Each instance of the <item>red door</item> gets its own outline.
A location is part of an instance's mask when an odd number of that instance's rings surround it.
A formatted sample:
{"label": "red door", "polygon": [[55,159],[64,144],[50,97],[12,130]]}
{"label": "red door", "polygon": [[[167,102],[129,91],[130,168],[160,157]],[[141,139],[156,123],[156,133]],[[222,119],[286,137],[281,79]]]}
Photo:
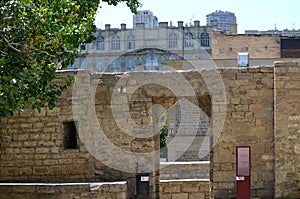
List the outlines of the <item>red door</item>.
{"label": "red door", "polygon": [[250,146],[239,146],[237,147],[236,148],[236,199],[250,199],[251,197],[251,159]]}

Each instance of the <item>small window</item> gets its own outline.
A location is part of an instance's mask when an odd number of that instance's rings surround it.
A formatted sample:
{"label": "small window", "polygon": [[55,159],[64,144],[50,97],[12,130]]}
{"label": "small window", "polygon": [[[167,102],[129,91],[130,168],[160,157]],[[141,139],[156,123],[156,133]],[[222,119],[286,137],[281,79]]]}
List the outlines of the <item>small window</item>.
{"label": "small window", "polygon": [[87,69],[86,60],[86,58],[82,58],[81,57],[80,61],[79,65],[80,63],[80,68],[83,69]]}
{"label": "small window", "polygon": [[76,126],[74,121],[66,121],[68,122],[63,122],[64,137],[63,138],[64,149],[77,149],[77,133]]}
{"label": "small window", "polygon": [[134,49],[135,47],[135,37],[133,35],[129,35],[127,39],[127,49]]}
{"label": "small window", "polygon": [[96,71],[101,72],[103,69],[103,64],[101,62],[97,62],[96,67]]}
{"label": "small window", "polygon": [[131,71],[134,70],[135,64],[134,62],[134,58],[129,58],[128,61],[127,69]]}
{"label": "small window", "polygon": [[83,44],[79,47],[81,47],[81,50],[85,51],[86,49],[86,45]]}

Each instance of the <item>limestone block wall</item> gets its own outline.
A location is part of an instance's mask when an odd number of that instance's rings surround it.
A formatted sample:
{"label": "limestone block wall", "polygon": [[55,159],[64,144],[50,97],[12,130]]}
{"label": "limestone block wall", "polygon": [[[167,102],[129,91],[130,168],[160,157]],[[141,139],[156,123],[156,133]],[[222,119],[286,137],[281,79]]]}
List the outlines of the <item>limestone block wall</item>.
{"label": "limestone block wall", "polygon": [[238,52],[249,52],[250,58],[280,58],[280,38],[276,35],[228,35],[216,32],[211,34],[212,50],[212,59],[237,59]]}
{"label": "limestone block wall", "polygon": [[275,120],[276,124],[275,133],[275,175],[276,197],[300,198],[300,125],[299,127],[300,118],[300,64],[296,62],[292,63],[284,62],[277,62],[275,65],[275,109],[276,115]]}
{"label": "limestone block wall", "polygon": [[[198,99],[194,96],[185,96],[185,92],[180,92],[182,96],[176,96],[165,87],[154,84],[141,85],[139,81],[151,78],[151,72],[145,73],[135,73],[131,75],[139,75],[138,80],[129,79],[126,83],[126,89],[115,84],[124,76],[120,74],[109,74],[101,75],[75,72],[70,74],[76,76],[76,82],[59,100],[57,107],[52,110],[44,108],[39,112],[32,110],[26,110],[17,114],[13,117],[1,118],[0,139],[0,181],[5,182],[76,182],[116,180],[128,180],[129,197],[134,196],[135,184],[135,172],[150,172],[150,198],[156,198],[158,193],[159,175],[159,137],[156,133],[159,129],[159,116],[177,102],[177,97]],[[190,72],[183,75],[190,80],[191,85],[197,85],[195,91],[199,96],[201,109],[208,115],[211,108],[207,91],[199,73]],[[65,144],[65,132],[75,130],[77,134],[75,138],[76,142],[70,149]],[[173,74],[157,73],[159,79],[162,83],[175,78]],[[120,94],[113,99],[111,94],[115,91]],[[130,120],[126,120],[131,118],[135,126],[130,126]],[[151,120],[154,125],[147,127]],[[185,87],[178,87],[181,91],[185,90]],[[75,126],[67,126],[71,121]],[[98,125],[101,125],[102,133],[101,133]],[[60,75],[66,75],[71,72],[67,72]],[[161,106],[153,106],[157,103]],[[144,124],[145,128],[140,128]]]}
{"label": "limestone block wall", "polygon": [[210,198],[210,194],[209,190],[210,186],[210,182],[207,180],[161,180],[160,185],[160,199],[206,199]]}
{"label": "limestone block wall", "polygon": [[237,146],[251,146],[251,181],[252,197],[265,198],[270,198],[274,197],[274,162],[275,154],[274,150],[273,121],[273,80],[274,76],[272,67],[258,67],[256,68],[239,68],[238,70],[224,69],[221,72],[226,89],[226,94],[228,102],[226,112],[226,119],[220,136],[217,143],[214,147],[211,161],[212,165],[212,175],[214,195],[215,198],[228,198],[235,195],[236,185],[235,181],[236,171],[236,155],[235,151]]}
{"label": "limestone block wall", "polygon": [[209,179],[210,166],[210,162],[208,161],[201,161],[197,162],[162,162],[160,163],[161,167],[160,172],[160,179],[163,180],[185,179]]}
{"label": "limestone block wall", "polygon": [[[32,110],[26,110],[11,117],[1,118],[0,135],[0,181],[5,182],[70,182],[105,181],[124,180],[128,181],[128,188],[129,196],[133,197],[135,189],[135,160],[129,161],[116,158],[116,153],[110,154],[98,149],[97,146],[106,147],[106,144],[113,143],[117,146],[121,146],[124,150],[137,151],[145,150],[150,151],[158,147],[160,143],[153,140],[160,137],[142,139],[123,134],[116,124],[113,119],[111,108],[111,94],[116,82],[121,77],[117,75],[105,76],[102,79],[97,76],[91,78],[90,74],[81,76],[74,72],[78,84],[76,89],[71,88],[60,98],[57,107],[52,110],[47,108],[43,108],[40,113]],[[74,148],[69,149],[64,146],[65,123],[72,121],[76,124],[77,138],[77,142]],[[96,143],[96,148],[92,140],[102,141],[96,136],[100,134],[94,126],[100,123],[90,119],[91,107],[97,110],[97,116],[109,140],[105,143]],[[150,100],[145,97],[143,103],[135,103],[135,107],[132,110],[132,118],[136,119],[140,122],[145,122],[148,116],[144,116],[142,121],[139,119],[142,111],[144,111]],[[156,173],[152,172],[150,178],[150,195],[155,199],[157,190],[155,192]],[[140,168],[144,165],[154,166],[153,159],[149,158],[143,162],[143,159],[139,161]],[[93,86],[100,85],[93,95],[89,95]],[[128,172],[114,168],[115,164],[128,169]],[[103,163],[104,160],[114,161],[110,166],[108,162]],[[91,101],[92,96],[96,96],[96,101]],[[85,144],[82,139],[85,135],[90,137],[85,137]],[[117,109],[122,107],[116,104]],[[99,161],[99,157],[104,158]],[[145,171],[140,169],[139,172]],[[81,103],[80,106],[76,102]],[[76,107],[80,107],[79,111]]]}
{"label": "limestone block wall", "polygon": [[[298,67],[300,63],[277,63],[274,77],[274,67],[229,68],[218,69],[217,73],[221,75],[225,87],[223,91],[218,90],[218,85],[209,70],[197,71],[165,72],[149,72],[117,74],[91,74],[81,75],[77,72],[73,72],[80,84],[73,84],[76,89],[70,88],[59,100],[58,106],[52,110],[44,108],[41,112],[26,110],[12,117],[0,118],[0,182],[64,182],[122,180],[128,181],[128,189],[129,197],[134,195],[134,176],[137,161],[139,165],[139,172],[150,171],[150,198],[157,198],[159,193],[159,156],[152,152],[159,149],[159,136],[155,135],[159,128],[159,117],[181,99],[186,99],[204,111],[213,126],[210,130],[210,142],[218,141],[211,152],[211,158],[210,173],[212,193],[215,198],[231,197],[235,195],[235,177],[236,157],[235,150],[237,146],[251,146],[251,179],[252,197],[263,198],[275,198],[275,191],[277,196],[286,195],[290,197],[299,198],[299,144],[298,121],[299,101],[298,97],[300,75]],[[78,135],[77,142],[69,150],[65,145],[65,133],[68,122],[74,122]],[[187,87],[177,78],[178,74],[184,77],[193,90],[192,94],[186,94]],[[226,108],[219,102],[212,105],[211,100],[216,100],[222,93],[226,94]],[[203,77],[212,82],[211,89],[208,89]],[[139,154],[138,158],[126,157],[130,153]],[[155,76],[155,83],[141,84],[145,80],[152,81]],[[224,125],[218,121],[225,115]],[[120,150],[105,150],[112,146]],[[117,85],[125,79],[124,86]],[[99,134],[99,124],[104,132]],[[222,131],[220,136],[215,132],[219,129]],[[133,128],[130,122],[137,124]],[[112,98],[114,92],[119,94]],[[171,91],[172,85],[177,88]],[[145,124],[154,124],[149,127]],[[177,89],[177,93],[172,92]]]}
{"label": "limestone block wall", "polygon": [[41,199],[50,199],[54,198],[59,199],[109,199],[113,198],[118,199],[127,199],[127,182],[117,182],[113,183],[60,183],[53,184],[49,183],[31,183],[26,184],[14,183],[0,183],[0,198],[3,199],[20,198]]}

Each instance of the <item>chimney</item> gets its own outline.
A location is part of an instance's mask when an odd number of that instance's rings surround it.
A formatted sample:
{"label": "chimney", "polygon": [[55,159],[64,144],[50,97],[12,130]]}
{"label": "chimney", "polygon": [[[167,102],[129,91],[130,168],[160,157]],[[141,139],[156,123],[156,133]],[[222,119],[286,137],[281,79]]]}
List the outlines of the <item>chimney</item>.
{"label": "chimney", "polygon": [[105,24],[105,30],[110,30],[110,26],[112,25],[108,24]]}
{"label": "chimney", "polygon": [[121,30],[126,30],[126,25],[127,24],[123,23],[121,25]]}
{"label": "chimney", "polygon": [[136,29],[141,28],[145,28],[145,24],[143,23],[136,23]]}
{"label": "chimney", "polygon": [[195,28],[196,27],[200,27],[200,21],[199,20],[195,20],[194,23]]}
{"label": "chimney", "polygon": [[159,22],[159,28],[167,28],[168,26],[168,22]]}
{"label": "chimney", "polygon": [[237,34],[237,24],[230,24],[230,33],[233,34]]}
{"label": "chimney", "polygon": [[181,28],[183,27],[183,21],[178,21],[178,27]]}

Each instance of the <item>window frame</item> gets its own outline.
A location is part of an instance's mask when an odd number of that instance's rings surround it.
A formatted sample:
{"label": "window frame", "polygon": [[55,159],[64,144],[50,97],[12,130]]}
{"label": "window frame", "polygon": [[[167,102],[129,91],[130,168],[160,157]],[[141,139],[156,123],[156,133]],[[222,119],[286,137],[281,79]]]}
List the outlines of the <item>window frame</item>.
{"label": "window frame", "polygon": [[114,35],[111,40],[111,50],[120,50],[120,37],[118,35]]}
{"label": "window frame", "polygon": [[96,50],[103,51],[101,50],[105,50],[105,46],[104,42],[105,40],[103,36],[98,36],[96,40]]}
{"label": "window frame", "polygon": [[194,47],[194,40],[193,42],[194,39],[194,35],[190,32],[186,32],[184,36],[185,36],[184,41],[184,47],[190,48],[188,47]]}
{"label": "window frame", "polygon": [[168,39],[169,47],[170,49],[174,49],[177,48],[178,43],[177,36],[176,34],[172,33],[169,35],[169,41]]}

